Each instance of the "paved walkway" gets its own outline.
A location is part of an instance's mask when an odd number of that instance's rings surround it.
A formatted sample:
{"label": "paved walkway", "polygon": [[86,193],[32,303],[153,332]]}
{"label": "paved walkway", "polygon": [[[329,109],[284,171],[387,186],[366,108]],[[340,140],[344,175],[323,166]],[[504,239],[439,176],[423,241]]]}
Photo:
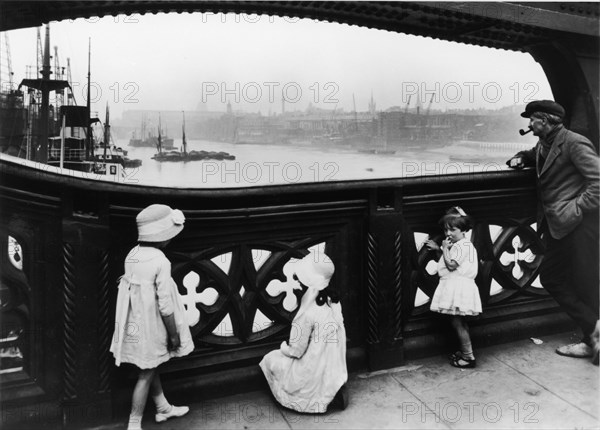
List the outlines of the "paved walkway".
{"label": "paved walkway", "polygon": [[[450,366],[444,355],[411,361],[404,366],[379,372],[351,374],[348,383],[350,401],[346,410],[332,410],[322,415],[300,414],[278,406],[267,391],[261,390],[189,405],[191,410],[187,416],[156,425],[149,413],[144,420],[144,430],[197,429],[489,429],[600,429],[600,392],[599,368],[588,359],[576,359],[559,356],[554,351],[557,346],[578,340],[573,332],[540,338],[544,342],[538,345],[529,339],[477,350],[478,367],[474,369],[457,369]],[[95,427],[95,430],[113,430],[126,428],[124,422]]]}

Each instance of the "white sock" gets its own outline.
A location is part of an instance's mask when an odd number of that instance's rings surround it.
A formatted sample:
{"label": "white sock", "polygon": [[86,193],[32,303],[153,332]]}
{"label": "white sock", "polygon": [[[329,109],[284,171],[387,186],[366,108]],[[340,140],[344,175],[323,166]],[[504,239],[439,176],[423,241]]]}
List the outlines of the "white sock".
{"label": "white sock", "polygon": [[167,400],[164,395],[164,393],[162,393],[157,396],[152,396],[155,404],[156,406],[157,413],[166,413],[170,411],[172,407],[172,406]]}
{"label": "white sock", "polygon": [[141,424],[142,420],[142,416],[132,415],[130,415],[129,418],[127,430],[140,430],[142,429]]}
{"label": "white sock", "polygon": [[475,359],[473,352],[472,346],[472,342],[468,342],[461,345],[461,351],[463,356],[468,359]]}

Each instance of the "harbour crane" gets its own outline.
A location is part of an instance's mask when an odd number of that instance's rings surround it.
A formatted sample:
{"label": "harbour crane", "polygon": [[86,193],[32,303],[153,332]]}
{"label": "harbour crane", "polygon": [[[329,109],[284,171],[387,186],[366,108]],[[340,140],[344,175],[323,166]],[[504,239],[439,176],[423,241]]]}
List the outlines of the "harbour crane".
{"label": "harbour crane", "polygon": [[410,103],[412,95],[409,95],[408,100],[405,107],[404,114],[407,114],[408,112],[408,110]]}
{"label": "harbour crane", "polygon": [[416,105],[415,103],[416,109],[416,114],[420,116],[422,105],[421,99],[418,91],[416,95],[417,96]]}
{"label": "harbour crane", "polygon": [[[8,34],[4,31],[4,36],[5,60],[7,68],[7,76],[8,88],[3,88],[0,86],[0,91],[8,89],[10,92],[13,88],[13,74],[11,58],[9,41]],[[0,52],[0,65],[2,64],[2,53]],[[2,74],[0,70],[0,84],[1,86],[2,80]],[[0,42],[0,50],[1,52],[2,47]]]}
{"label": "harbour crane", "polygon": [[43,57],[43,65],[41,69],[41,78],[33,79],[23,79],[18,87],[19,91],[22,86],[26,86],[30,89],[34,89],[41,93],[41,104],[39,108],[39,117],[35,120],[38,122],[39,132],[33,149],[30,153],[35,161],[47,164],[48,158],[49,116],[49,96],[52,91],[61,91],[68,86],[68,82],[61,80],[51,80],[50,76],[52,72],[50,65],[50,26],[46,23],[46,30]]}
{"label": "harbour crane", "polygon": [[[58,46],[54,46],[54,69],[55,79],[62,81],[64,72],[64,67],[61,72],[58,51]],[[60,111],[61,106],[63,105],[64,95],[64,90],[56,90],[56,114],[58,115]]]}
{"label": "harbour crane", "polygon": [[70,58],[67,58],[67,63],[66,76],[69,86],[67,89],[67,105],[71,106],[72,105],[76,105],[76,101],[74,95],[72,87],[72,79],[70,62]]}
{"label": "harbour crane", "polygon": [[37,59],[36,68],[36,78],[39,78],[38,79],[42,77],[42,67],[44,63],[44,52],[42,44],[41,31],[39,26],[37,29],[37,54],[36,61]]}
{"label": "harbour crane", "polygon": [[432,94],[432,95],[426,111],[426,116],[428,116],[429,115],[432,103],[435,96],[435,93]]}
{"label": "harbour crane", "polygon": [[429,116],[432,103],[435,96],[435,93],[433,93],[427,107],[424,120],[425,120],[425,137],[429,138],[430,136],[431,131],[430,129],[432,124],[431,123]]}

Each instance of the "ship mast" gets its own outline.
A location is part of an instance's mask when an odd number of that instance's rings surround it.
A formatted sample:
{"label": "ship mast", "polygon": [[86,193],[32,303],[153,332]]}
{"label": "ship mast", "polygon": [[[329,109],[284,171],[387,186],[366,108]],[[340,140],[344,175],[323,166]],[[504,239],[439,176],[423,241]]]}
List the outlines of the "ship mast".
{"label": "ship mast", "polygon": [[88,59],[87,92],[87,132],[85,152],[86,159],[90,159],[91,155],[93,152],[91,139],[92,139],[91,116],[91,37],[88,40]]}
{"label": "ship mast", "polygon": [[161,127],[161,117],[159,112],[158,136],[157,141],[157,149],[159,154],[163,153],[162,152],[162,146]]}
{"label": "ship mast", "polygon": [[[54,73],[55,79],[62,80],[64,74],[61,70],[58,52],[58,46],[54,46]],[[60,109],[63,104],[64,94],[64,89],[56,92],[56,97],[55,110],[58,114],[60,111]],[[63,70],[64,72],[64,67]]]}
{"label": "ship mast", "polygon": [[104,162],[106,162],[107,156],[107,148],[110,142],[110,133],[109,112],[109,108],[107,103],[106,108],[106,112],[104,128]]}
{"label": "ship mast", "polygon": [[182,129],[182,139],[183,153],[186,154],[187,154],[187,143],[185,133],[185,113],[186,112],[182,111],[183,118]]}
{"label": "ship mast", "polygon": [[42,78],[41,74],[42,68],[44,61],[44,52],[43,48],[41,34],[39,26],[37,29],[37,35],[36,68],[36,77],[38,78]]}
{"label": "ship mast", "polygon": [[[43,85],[42,90],[41,119],[41,132],[40,141],[37,142],[36,155],[36,161],[47,163],[48,158],[49,106],[49,90]],[[42,82],[47,83],[50,79],[51,72],[50,61],[50,56],[49,52],[50,48],[50,43],[49,24],[46,27],[45,41],[43,57],[43,63],[41,71],[42,79],[41,77]]]}

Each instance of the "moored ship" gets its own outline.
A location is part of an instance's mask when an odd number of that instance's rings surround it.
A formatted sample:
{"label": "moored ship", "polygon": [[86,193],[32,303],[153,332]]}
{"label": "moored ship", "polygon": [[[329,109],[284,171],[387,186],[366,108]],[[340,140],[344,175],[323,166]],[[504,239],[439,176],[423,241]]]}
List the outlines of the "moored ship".
{"label": "moored ship", "polygon": [[[158,135],[154,134],[154,130],[147,128],[147,123],[145,118],[143,117],[139,137],[135,130],[133,131],[132,136],[129,141],[129,146],[134,147],[147,147],[156,148],[158,144]],[[166,135],[162,136],[163,132],[159,123],[158,132],[161,136],[161,145],[164,150],[175,150],[174,139]]]}
{"label": "moored ship", "polygon": [[182,130],[182,142],[181,151],[171,150],[167,151],[163,151],[162,140],[159,127],[159,131],[157,148],[158,152],[151,158],[156,161],[163,162],[168,161],[175,162],[182,161],[186,162],[191,161],[211,159],[216,160],[235,160],[235,156],[226,152],[206,151],[203,150],[199,151],[194,150],[188,151],[187,148],[187,141],[185,133],[185,115],[183,115]]}
{"label": "moored ship", "polygon": [[[24,109],[26,121],[20,127],[17,120],[11,123],[18,127],[10,131],[7,150],[2,152],[44,165],[56,167],[63,174],[74,175],[78,172],[91,173],[95,178],[119,181],[123,176],[123,163],[116,163],[106,158],[102,160],[95,158],[92,127],[99,119],[90,115],[89,90],[90,68],[88,63],[88,102],[86,106],[75,106],[70,79],[70,67],[68,66],[67,76],[63,76],[64,69],[59,68],[57,58],[57,50],[55,46],[55,68],[54,73],[50,66],[50,30],[47,24],[43,54],[43,66],[34,76],[23,79],[14,93],[11,102],[13,114],[20,109]],[[18,97],[23,86],[27,88],[27,107],[17,101],[23,100],[23,96]],[[55,93],[56,105],[50,105],[50,93]],[[11,115],[19,119],[21,115]],[[49,78],[54,74],[54,79]],[[40,38],[38,32],[38,43]]]}
{"label": "moored ship", "polygon": [[129,152],[114,144],[110,130],[110,118],[108,104],[106,110],[105,122],[104,122],[102,131],[103,137],[102,141],[94,145],[94,161],[104,163],[116,163],[120,164],[124,167],[137,167],[141,166],[142,162],[140,159],[129,159],[127,156]]}

